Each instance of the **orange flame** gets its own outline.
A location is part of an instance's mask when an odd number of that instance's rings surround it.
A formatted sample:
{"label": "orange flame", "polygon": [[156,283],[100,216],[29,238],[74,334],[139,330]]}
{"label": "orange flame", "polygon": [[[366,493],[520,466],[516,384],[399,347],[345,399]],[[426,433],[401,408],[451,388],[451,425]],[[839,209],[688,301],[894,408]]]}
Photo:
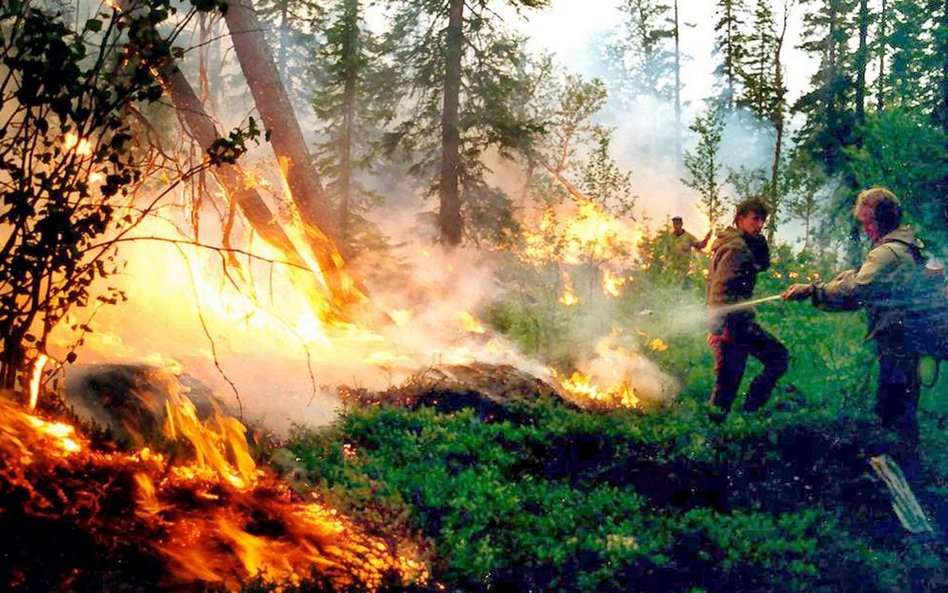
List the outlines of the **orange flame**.
{"label": "orange flame", "polygon": [[561,381],[562,387],[568,392],[579,399],[597,403],[629,408],[636,408],[640,399],[636,396],[635,391],[627,381],[623,381],[615,385],[605,387],[596,383],[591,376],[575,371],[572,376]]}
{"label": "orange flame", "polygon": [[[701,236],[705,233],[710,232],[714,232],[713,226],[708,215],[708,213],[703,210],[700,204],[695,203],[693,210],[701,222],[701,228],[703,232]],[[704,251],[709,252],[715,236],[712,236],[704,250]]]}
{"label": "orange flame", "polygon": [[68,132],[63,139],[63,147],[67,152],[72,151],[77,155],[83,157],[91,156],[93,151],[91,143],[86,138],[80,138],[76,132]]}
{"label": "orange flame", "polygon": [[413,313],[411,310],[405,309],[397,309],[389,311],[388,315],[397,327],[406,327],[412,319]]}
{"label": "orange flame", "polygon": [[479,334],[484,334],[486,331],[483,325],[472,315],[469,312],[465,311],[461,313],[462,328],[469,332]]}
{"label": "orange flame", "polygon": [[647,345],[649,349],[659,352],[668,351],[669,347],[664,341],[659,338],[654,338],[649,341]]}
{"label": "orange flame", "polygon": [[[87,534],[88,544],[110,546],[116,537],[140,538],[141,554],[163,560],[169,576],[164,584],[185,588],[212,586],[238,592],[253,577],[278,585],[300,585],[315,571],[333,580],[335,590],[376,590],[391,572],[407,583],[428,580],[428,570],[411,547],[394,548],[378,538],[362,533],[352,522],[319,502],[299,503],[286,484],[258,470],[255,482],[236,489],[234,481],[208,472],[186,471],[182,466],[169,466],[164,457],[146,448],[131,454],[98,452],[68,424],[49,421],[30,414],[5,397],[0,397],[0,455],[6,462],[0,470],[0,485],[24,491],[24,509],[3,509],[12,513],[23,512],[49,520],[64,521]],[[131,501],[134,506],[126,513],[113,514],[108,524],[97,524],[94,510],[107,495],[110,505],[118,501]],[[176,415],[176,435],[182,432],[181,416]],[[127,484],[131,497],[117,492]],[[95,482],[107,478],[108,485]],[[247,442],[237,439],[245,450]]]}
{"label": "orange flame", "polygon": [[29,384],[29,410],[35,410],[38,400],[43,370],[49,359],[46,354],[40,353],[34,364],[33,370]]}
{"label": "orange flame", "polygon": [[571,280],[567,272],[561,270],[561,274],[563,282],[563,293],[557,301],[568,307],[574,306],[579,303],[579,298],[575,295]]}
{"label": "orange flame", "polygon": [[614,274],[608,268],[602,268],[602,288],[605,295],[615,298],[621,297],[622,287],[626,284],[627,279]]}
{"label": "orange flame", "polygon": [[576,201],[560,207],[567,215],[561,218],[553,208],[543,212],[534,230],[526,229],[524,235],[526,245],[520,257],[529,262],[543,263],[556,261],[573,264],[591,261],[611,260],[615,262],[631,264],[644,234],[638,227],[605,211],[591,200],[577,199]]}

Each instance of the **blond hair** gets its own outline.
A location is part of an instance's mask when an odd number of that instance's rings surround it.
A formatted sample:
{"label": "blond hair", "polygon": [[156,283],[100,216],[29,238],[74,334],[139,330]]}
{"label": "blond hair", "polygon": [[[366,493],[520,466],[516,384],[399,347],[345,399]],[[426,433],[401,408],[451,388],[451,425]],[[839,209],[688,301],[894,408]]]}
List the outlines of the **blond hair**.
{"label": "blond hair", "polygon": [[868,211],[883,235],[899,227],[902,217],[902,210],[900,202],[896,195],[886,187],[875,186],[864,190],[858,194],[853,214],[859,219],[861,212]]}

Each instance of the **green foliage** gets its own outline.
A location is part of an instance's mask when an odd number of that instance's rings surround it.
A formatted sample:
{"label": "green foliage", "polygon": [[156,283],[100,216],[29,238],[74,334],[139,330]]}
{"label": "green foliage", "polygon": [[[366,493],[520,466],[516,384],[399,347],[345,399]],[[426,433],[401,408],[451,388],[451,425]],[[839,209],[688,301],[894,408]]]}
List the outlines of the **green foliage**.
{"label": "green foliage", "polygon": [[807,118],[804,128],[804,144],[831,175],[838,172],[843,165],[843,148],[856,140],[853,135],[855,123],[853,99],[853,80],[855,73],[851,69],[853,55],[848,41],[855,37],[848,15],[853,14],[855,5],[854,0],[806,0],[811,7],[804,18],[806,39],[802,48],[813,53],[820,65],[812,80],[812,89],[799,99],[794,109],[805,114]]}
{"label": "green foliage", "polygon": [[934,198],[938,182],[948,176],[948,135],[945,131],[930,124],[924,116],[902,110],[887,110],[869,115],[861,131],[865,141],[861,147],[853,146],[847,150],[854,180],[859,187],[880,185],[890,188],[901,199],[910,218],[927,231],[936,231],[943,228],[948,220],[943,202]]}
{"label": "green foliage", "polygon": [[747,45],[748,36],[742,25],[747,20],[747,9],[745,0],[718,0],[714,28],[716,34],[715,45],[715,50],[719,57],[720,61],[715,71],[716,76],[721,80],[722,89],[721,104],[729,110],[733,109],[739,88],[744,61],[748,50]]}
{"label": "green foliage", "polygon": [[319,129],[324,138],[317,144],[317,161],[326,183],[327,196],[335,206],[338,219],[337,234],[345,241],[351,252],[370,243],[368,235],[374,231],[365,215],[383,201],[382,196],[368,188],[360,179],[362,173],[372,170],[371,164],[377,156],[382,134],[381,125],[393,117],[394,105],[398,98],[394,84],[397,76],[383,58],[385,48],[364,23],[362,0],[347,0],[337,3],[316,21],[316,28],[325,38],[315,55],[312,66],[316,87],[312,100],[313,110],[322,122]]}
{"label": "green foliage", "polygon": [[[269,45],[272,49],[275,62],[282,82],[291,94],[293,89],[319,89],[320,85],[313,77],[312,66],[314,62],[319,60],[318,54],[321,47],[318,28],[313,24],[326,16],[327,3],[310,0],[253,0],[253,6],[258,18],[268,25],[263,28]],[[333,8],[341,3],[332,3]]]}
{"label": "green foliage", "polygon": [[627,102],[641,95],[668,98],[675,97],[675,51],[674,42],[676,26],[670,4],[661,0],[624,0],[619,6],[625,20],[616,40],[608,49],[611,68],[617,69],[618,86],[613,93],[620,99]]}
{"label": "green foliage", "polygon": [[[505,583],[520,589],[532,587],[547,591],[624,591],[633,581],[641,591],[687,590],[703,584],[732,590],[845,591],[870,575],[881,583],[877,591],[896,591],[912,577],[899,555],[911,553],[915,569],[942,583],[937,552],[892,540],[880,551],[844,506],[860,503],[836,499],[862,472],[858,441],[867,435],[861,419],[817,412],[773,413],[773,418],[734,417],[722,427],[711,424],[702,410],[689,405],[657,415],[623,414],[596,416],[569,410],[551,401],[538,401],[523,422],[483,422],[471,410],[444,415],[427,408],[410,411],[389,408],[352,410],[327,434],[298,431],[290,445],[315,480],[350,503],[346,509],[379,526],[405,521],[432,539],[440,557],[435,577],[452,589],[473,590]],[[800,466],[796,456],[815,447],[822,454],[812,465]],[[344,440],[352,452],[347,458],[334,443]],[[724,480],[723,472],[741,481]]]}
{"label": "green foliage", "polygon": [[718,108],[710,107],[706,112],[696,117],[690,128],[698,135],[698,144],[684,154],[684,165],[690,176],[682,180],[685,185],[694,189],[700,194],[701,205],[713,229],[719,221],[723,210],[721,190],[723,169],[719,151],[724,125],[722,111]]}
{"label": "green foliage", "polygon": [[[867,453],[891,437],[875,424],[872,406],[874,352],[863,340],[865,321],[860,314],[825,314],[803,304],[773,303],[759,307],[759,320],[791,348],[791,369],[769,405],[757,415],[734,412],[721,424],[712,423],[705,403],[711,382],[711,363],[702,322],[692,326],[680,322],[701,307],[699,290],[668,290],[636,277],[634,297],[623,301],[615,321],[664,340],[670,349],[648,355],[686,386],[676,403],[648,414],[630,409],[591,415],[546,398],[509,404],[507,419],[487,418],[470,409],[445,414],[432,409],[352,408],[327,430],[298,430],[288,444],[316,482],[345,508],[377,526],[420,531],[436,549],[435,577],[449,589],[458,590],[628,591],[684,591],[705,590],[823,592],[856,590],[895,593],[924,582],[923,591],[948,585],[944,550],[901,535],[879,537],[879,524],[898,530],[882,485],[868,481]],[[922,422],[928,480],[921,494],[947,491],[942,430],[947,403],[925,394]],[[774,251],[774,266],[759,281],[760,295],[778,291],[789,282],[826,274],[833,262],[812,262],[779,245]],[[512,298],[492,313],[495,326],[514,338],[529,325],[522,305]],[[642,307],[654,308],[651,316],[638,315]]]}
{"label": "green foliage", "polygon": [[[441,192],[442,208],[452,209],[454,202],[468,205],[468,212],[484,213],[487,206],[473,203],[486,196],[496,198],[496,191],[485,192],[487,168],[480,157],[487,151],[495,148],[503,158],[528,149],[540,128],[540,122],[532,119],[520,107],[529,95],[531,82],[528,72],[530,65],[523,51],[524,39],[508,31],[497,14],[484,2],[462,3],[460,29],[450,26],[450,3],[432,2],[428,0],[388,0],[388,6],[393,11],[392,26],[385,39],[401,75],[396,85],[405,106],[382,142],[391,154],[400,150],[410,165],[409,172],[425,182],[430,193]],[[510,1],[514,7],[538,7],[546,1]],[[456,132],[458,142],[457,155],[445,140]],[[474,235],[480,239],[491,233],[491,229],[474,229]],[[442,235],[451,237],[456,229],[443,226]],[[450,188],[455,180],[458,187],[458,196]],[[456,107],[456,114],[448,111],[448,104]],[[459,63],[459,72],[454,72],[455,63]]]}
{"label": "green foliage", "polygon": [[588,197],[608,210],[626,219],[635,220],[633,213],[636,197],[632,193],[632,172],[622,171],[609,156],[610,136],[603,132],[598,135],[597,144],[588,161],[581,170],[582,186]]}
{"label": "green foliage", "polygon": [[[0,388],[11,388],[28,362],[44,351],[47,335],[72,307],[90,304],[92,281],[118,272],[113,241],[104,237],[119,225],[128,230],[141,214],[119,214],[143,177],[146,154],[135,145],[133,119],[127,117],[127,108],[135,102],[155,102],[163,92],[154,72],[173,55],[172,40],[158,35],[156,26],[177,10],[168,1],[159,1],[138,7],[134,12],[104,11],[88,19],[79,30],[73,30],[60,15],[23,2],[4,3],[0,9],[0,56],[5,74],[0,99],[5,108],[0,128],[0,225],[7,233],[0,251],[0,333],[3,337],[0,361]],[[122,292],[112,289],[97,298],[102,305],[125,299]],[[217,7],[216,3],[202,3],[201,8]],[[84,332],[91,331],[87,326],[75,327]]]}

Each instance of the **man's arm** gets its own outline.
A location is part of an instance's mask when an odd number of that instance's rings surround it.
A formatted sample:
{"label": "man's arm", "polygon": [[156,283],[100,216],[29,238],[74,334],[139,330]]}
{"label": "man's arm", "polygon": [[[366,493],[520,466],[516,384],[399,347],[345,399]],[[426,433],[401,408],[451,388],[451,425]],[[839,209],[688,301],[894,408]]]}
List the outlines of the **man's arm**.
{"label": "man's arm", "polygon": [[822,310],[841,311],[857,309],[871,299],[871,294],[876,283],[896,262],[897,257],[891,250],[875,248],[869,253],[866,260],[860,268],[843,271],[827,283],[799,284],[792,285],[782,295],[785,300],[802,300],[810,297],[814,305]]}
{"label": "man's arm", "polygon": [[697,250],[703,250],[707,245],[712,233],[710,229],[705,236],[701,241],[694,240],[692,243],[692,247]]}

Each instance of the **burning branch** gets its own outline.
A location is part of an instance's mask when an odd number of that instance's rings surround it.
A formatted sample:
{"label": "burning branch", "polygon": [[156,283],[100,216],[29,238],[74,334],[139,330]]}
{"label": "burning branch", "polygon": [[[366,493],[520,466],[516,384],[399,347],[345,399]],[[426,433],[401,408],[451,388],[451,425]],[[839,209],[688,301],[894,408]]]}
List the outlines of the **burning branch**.
{"label": "burning branch", "polygon": [[[308,273],[295,274],[291,277],[312,303],[320,318],[326,321],[342,321],[346,319],[344,306],[362,298],[353,281],[346,282],[347,273],[342,271],[342,259],[328,237],[316,230],[307,233],[308,242],[317,260],[318,269],[313,271],[263,199],[237,165],[227,162],[220,162],[211,170],[219,183],[238,206],[247,221],[266,243],[285,256],[290,265]],[[220,137],[213,121],[205,111],[202,103],[181,71],[168,62],[159,71],[163,84],[168,90],[186,129],[205,152],[211,149]],[[320,280],[325,280],[329,295],[329,299],[319,299],[317,295],[325,293]]]}

